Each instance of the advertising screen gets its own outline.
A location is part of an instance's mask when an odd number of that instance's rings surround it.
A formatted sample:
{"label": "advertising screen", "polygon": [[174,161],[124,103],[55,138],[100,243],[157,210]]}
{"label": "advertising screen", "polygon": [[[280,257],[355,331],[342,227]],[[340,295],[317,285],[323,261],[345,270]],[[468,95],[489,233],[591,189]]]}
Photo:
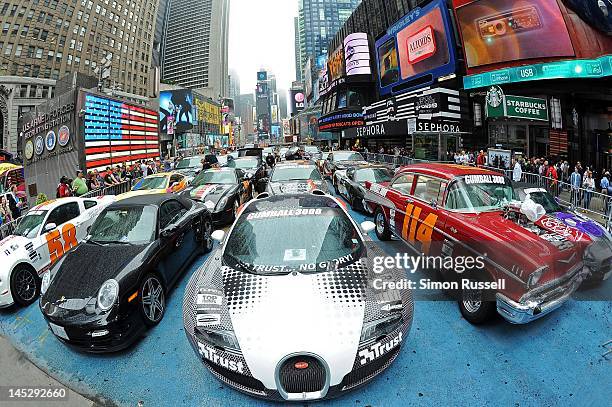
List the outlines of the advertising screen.
{"label": "advertising screen", "polygon": [[159,126],[161,132],[168,133],[168,116],[174,116],[174,131],[181,133],[191,129],[197,124],[197,110],[191,90],[182,90],[163,91],[160,93],[159,102],[160,119]]}
{"label": "advertising screen", "polygon": [[[570,57],[575,55],[567,28],[556,0],[511,1],[503,0],[477,0],[456,8],[456,14],[461,33],[464,46],[467,66],[471,68],[485,65],[537,58],[562,57]],[[454,4],[465,2],[455,1]]]}
{"label": "advertising screen", "polygon": [[387,30],[387,34],[376,40],[376,55],[379,72],[380,95],[398,94],[431,84],[438,78],[455,72],[456,68],[455,42],[449,14],[445,0],[435,0],[421,8],[416,8]]}
{"label": "advertising screen", "polygon": [[346,72],[345,67],[344,50],[342,46],[339,46],[334,52],[331,56],[328,62],[328,79],[331,86],[335,82],[341,78],[345,76]]}
{"label": "advertising screen", "polygon": [[354,33],[347,36],[344,40],[344,48],[346,72],[348,76],[357,75],[371,75],[370,56],[367,33]]}
{"label": "advertising screen", "polygon": [[401,79],[406,79],[431,70],[439,66],[446,65],[449,61],[449,48],[442,15],[442,10],[436,7],[402,30],[397,34],[398,54],[401,72]]}
{"label": "advertising screen", "polygon": [[305,96],[303,90],[293,89],[290,92],[290,96],[291,100],[290,104],[291,108],[290,114],[294,114],[299,112],[303,110],[305,106]]}

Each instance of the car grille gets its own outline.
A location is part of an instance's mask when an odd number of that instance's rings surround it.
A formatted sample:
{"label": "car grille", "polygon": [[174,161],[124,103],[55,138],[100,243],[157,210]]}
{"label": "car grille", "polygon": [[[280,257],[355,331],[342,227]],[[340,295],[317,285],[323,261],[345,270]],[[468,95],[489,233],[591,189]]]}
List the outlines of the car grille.
{"label": "car grille", "polygon": [[399,353],[400,348],[399,346],[372,362],[352,371],[345,376],[341,384],[341,389],[346,390],[361,385],[375,376],[390,365]]}
{"label": "car grille", "polygon": [[228,381],[232,384],[237,385],[240,387],[244,387],[246,391],[250,390],[258,392],[265,392],[265,387],[262,382],[252,377],[241,374],[225,368],[221,366],[215,364],[207,360],[203,360],[206,364],[213,372],[222,377],[224,381]]}
{"label": "car grille", "polygon": [[[300,393],[321,391],[325,387],[326,381],[326,370],[322,363],[314,357],[310,356],[295,356],[285,360],[279,370],[279,379],[281,387],[288,393]],[[309,367],[302,369],[298,369],[294,366],[299,362],[306,362]]]}

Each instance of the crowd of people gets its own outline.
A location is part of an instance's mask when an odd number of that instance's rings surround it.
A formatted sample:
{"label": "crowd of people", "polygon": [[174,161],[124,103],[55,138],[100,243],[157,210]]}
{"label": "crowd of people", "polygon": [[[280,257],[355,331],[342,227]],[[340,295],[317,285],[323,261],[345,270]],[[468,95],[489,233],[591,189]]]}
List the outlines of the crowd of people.
{"label": "crowd of people", "polygon": [[11,222],[21,216],[21,211],[23,203],[17,196],[17,190],[18,190],[16,185],[11,185],[8,192],[0,197],[0,225],[6,224]]}

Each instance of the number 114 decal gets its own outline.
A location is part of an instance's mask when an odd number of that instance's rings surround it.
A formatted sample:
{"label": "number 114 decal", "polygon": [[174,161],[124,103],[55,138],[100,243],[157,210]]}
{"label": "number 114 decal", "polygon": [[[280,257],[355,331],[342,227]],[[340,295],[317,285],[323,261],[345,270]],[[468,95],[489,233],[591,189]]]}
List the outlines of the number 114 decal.
{"label": "number 114 decal", "polygon": [[431,212],[421,221],[421,216],[422,208],[413,204],[408,204],[406,208],[406,212],[404,219],[401,235],[405,240],[414,245],[417,241],[421,243],[421,249],[424,254],[428,254],[430,249],[433,231],[433,229],[439,216]]}

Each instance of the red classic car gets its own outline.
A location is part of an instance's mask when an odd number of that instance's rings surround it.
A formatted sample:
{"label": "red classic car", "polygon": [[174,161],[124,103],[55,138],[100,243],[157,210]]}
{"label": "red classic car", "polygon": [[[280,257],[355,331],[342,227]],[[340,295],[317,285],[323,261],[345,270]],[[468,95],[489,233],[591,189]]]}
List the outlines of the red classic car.
{"label": "red classic car", "polygon": [[520,324],[529,322],[550,312],[562,305],[580,285],[589,272],[582,264],[591,239],[588,235],[542,212],[535,217],[517,199],[510,180],[499,173],[484,169],[460,165],[430,163],[401,167],[390,182],[378,183],[366,183],[366,203],[374,214],[377,236],[382,240],[389,240],[392,234],[405,242],[418,253],[433,257],[457,260],[470,257],[480,259],[480,268],[474,267],[470,270],[460,270],[455,266],[439,268],[444,281],[454,282],[460,310],[465,319],[473,323],[482,323],[497,312],[509,322]]}

